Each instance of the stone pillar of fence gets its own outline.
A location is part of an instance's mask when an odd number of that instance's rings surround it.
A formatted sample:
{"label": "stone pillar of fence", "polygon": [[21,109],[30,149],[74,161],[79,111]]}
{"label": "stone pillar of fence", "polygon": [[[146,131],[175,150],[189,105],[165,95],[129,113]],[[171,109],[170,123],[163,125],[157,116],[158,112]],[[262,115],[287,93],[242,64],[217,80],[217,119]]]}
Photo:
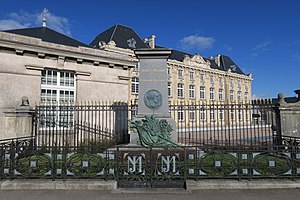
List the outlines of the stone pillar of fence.
{"label": "stone pillar of fence", "polygon": [[24,96],[21,101],[21,105],[14,109],[5,111],[5,122],[4,135],[2,135],[1,139],[6,139],[23,137],[27,137],[32,136],[33,124],[33,120],[34,110],[30,107],[28,97]]}
{"label": "stone pillar of fence", "polygon": [[290,103],[285,100],[285,95],[281,92],[278,96],[278,100],[279,100],[276,108],[277,112],[276,119],[277,128],[276,129],[277,133],[280,137],[284,136],[293,137],[300,137],[300,90],[295,90],[295,93],[298,94],[298,97],[293,99]]}

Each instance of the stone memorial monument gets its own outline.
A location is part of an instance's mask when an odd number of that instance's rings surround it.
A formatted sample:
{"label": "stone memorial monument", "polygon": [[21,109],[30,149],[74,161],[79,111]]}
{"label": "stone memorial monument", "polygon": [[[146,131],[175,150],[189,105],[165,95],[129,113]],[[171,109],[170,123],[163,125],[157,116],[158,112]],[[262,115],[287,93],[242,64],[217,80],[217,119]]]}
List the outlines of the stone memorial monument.
{"label": "stone memorial monument", "polygon": [[177,146],[176,122],[171,117],[169,112],[168,93],[167,82],[168,84],[167,63],[167,59],[171,53],[171,49],[159,48],[155,49],[141,49],[134,51],[140,61],[139,84],[138,113],[136,118],[131,122],[131,129],[136,131],[139,133],[137,134],[131,131],[130,140],[130,144],[140,144],[145,147],[158,146]]}

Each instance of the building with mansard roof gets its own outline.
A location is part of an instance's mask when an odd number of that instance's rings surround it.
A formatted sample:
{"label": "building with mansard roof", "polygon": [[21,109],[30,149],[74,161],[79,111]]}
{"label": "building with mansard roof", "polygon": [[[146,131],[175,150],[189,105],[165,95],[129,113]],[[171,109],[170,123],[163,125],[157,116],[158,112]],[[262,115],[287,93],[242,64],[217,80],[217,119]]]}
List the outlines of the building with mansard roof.
{"label": "building with mansard roof", "polygon": [[[245,74],[241,69],[229,56],[223,55],[217,55],[209,58],[205,58],[198,54],[192,55],[188,53],[176,50],[172,50],[172,53],[168,59],[167,68],[169,76],[168,88],[169,98],[172,101],[182,100],[189,101],[204,101],[212,103],[232,103],[234,102],[243,103],[251,101],[251,90],[252,74]],[[134,50],[141,48],[161,48],[161,46],[155,44],[155,36],[153,35],[143,41],[133,29],[122,25],[116,25],[99,34],[90,44],[93,48],[98,48],[109,51],[117,51],[124,48],[134,56]],[[131,70],[131,81],[129,89],[129,99],[134,100],[138,98],[139,74],[139,68],[138,65]]]}
{"label": "building with mansard roof", "polygon": [[[0,32],[0,128],[0,138],[18,137],[23,135],[10,128],[17,123],[15,118],[11,117],[14,109],[20,105],[21,96],[28,96],[30,102],[49,102],[56,104],[63,102],[110,100],[134,101],[138,98],[139,80],[139,64],[134,52],[135,49],[144,48],[162,48],[155,44],[155,35],[145,39],[140,38],[133,29],[122,25],[116,25],[100,33],[89,45],[45,27],[10,30]],[[251,100],[251,75],[246,75],[230,57],[223,55],[218,55],[209,58],[205,58],[198,54],[193,55],[173,49],[166,67],[169,76],[168,81],[168,93],[170,101],[183,100],[193,102],[221,103],[240,102],[247,102]],[[71,121],[73,116],[67,116],[67,121]]]}

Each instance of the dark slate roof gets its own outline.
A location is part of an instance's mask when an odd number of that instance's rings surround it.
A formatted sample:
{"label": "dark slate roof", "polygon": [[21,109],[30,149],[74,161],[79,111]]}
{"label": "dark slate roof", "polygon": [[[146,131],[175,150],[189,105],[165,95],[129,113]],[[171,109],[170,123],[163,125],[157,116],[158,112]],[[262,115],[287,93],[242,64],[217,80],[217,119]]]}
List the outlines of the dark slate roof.
{"label": "dark slate roof", "polygon": [[77,47],[81,46],[86,47],[90,47],[90,46],[83,43],[67,36],[57,32],[53,30],[46,27],[39,27],[35,28],[27,28],[23,29],[7,30],[2,32],[4,32],[11,33],[19,35],[31,37],[41,39],[42,41],[69,46]]}
{"label": "dark slate roof", "polygon": [[117,47],[123,48],[134,49],[148,48],[150,47],[146,44],[144,42],[135,32],[133,29],[119,24],[114,26],[99,34],[90,44],[91,46],[95,48],[99,48],[99,42],[103,42],[107,43],[113,40],[116,44]]}
{"label": "dark slate roof", "polygon": [[[182,62],[185,56],[188,55],[190,58],[194,55],[189,54],[185,52],[180,51],[172,49],[172,52],[170,56],[169,55],[169,59],[171,59],[175,60],[180,61]],[[166,48],[166,47],[155,45],[155,48]]]}
{"label": "dark slate roof", "polygon": [[218,66],[215,62],[215,61],[210,59],[204,58],[205,60],[210,62],[210,67],[213,69],[221,70],[224,71],[222,67]]}
{"label": "dark slate roof", "polygon": [[181,51],[176,50],[172,50],[172,52],[169,58],[174,60],[183,61],[185,56],[188,55],[191,59],[192,55]]}
{"label": "dark slate roof", "polygon": [[[89,45],[95,48],[99,48],[99,42],[103,42],[107,43],[113,40],[116,44],[117,47],[124,48],[135,49],[146,48],[150,48],[135,32],[133,29],[122,25],[115,25],[103,32],[98,35]],[[210,62],[212,69],[216,69],[224,71],[228,71],[230,68],[233,73],[244,74],[244,72],[234,63],[230,57],[221,54],[220,59],[220,66],[216,65],[215,58],[204,58],[205,60]],[[193,55],[188,53],[176,50],[172,50],[172,52],[169,58],[175,60],[182,61],[187,54],[191,59]],[[156,45],[156,48],[167,48],[160,46]]]}
{"label": "dark slate roof", "polygon": [[235,73],[245,75],[243,71],[238,67],[230,57],[224,55],[220,55],[220,66],[224,71],[228,71],[230,68],[233,73]]}

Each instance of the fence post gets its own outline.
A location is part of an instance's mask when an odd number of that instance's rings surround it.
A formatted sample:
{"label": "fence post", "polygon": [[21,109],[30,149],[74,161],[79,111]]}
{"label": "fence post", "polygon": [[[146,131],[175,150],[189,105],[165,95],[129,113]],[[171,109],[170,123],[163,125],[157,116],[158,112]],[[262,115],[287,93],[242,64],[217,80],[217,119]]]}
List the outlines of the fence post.
{"label": "fence post", "polygon": [[16,146],[14,141],[12,141],[10,147],[10,160],[9,173],[10,179],[13,179],[14,178],[15,160]]}
{"label": "fence post", "polygon": [[186,158],[187,158],[187,154],[186,147],[184,147],[184,182],[186,182],[187,178],[187,165],[186,167],[187,163]]}
{"label": "fence post", "polygon": [[285,94],[281,93],[278,96],[279,101],[275,106],[274,111],[275,109],[275,115],[276,127],[272,127],[276,133],[276,135],[274,135],[275,141],[273,142],[277,145],[282,145],[282,139],[281,124],[280,107],[281,106],[284,104],[285,104],[284,95]]}
{"label": "fence post", "polygon": [[0,172],[1,170],[0,175],[0,180],[2,180],[4,176],[4,169],[5,155],[2,144],[0,147]]}

